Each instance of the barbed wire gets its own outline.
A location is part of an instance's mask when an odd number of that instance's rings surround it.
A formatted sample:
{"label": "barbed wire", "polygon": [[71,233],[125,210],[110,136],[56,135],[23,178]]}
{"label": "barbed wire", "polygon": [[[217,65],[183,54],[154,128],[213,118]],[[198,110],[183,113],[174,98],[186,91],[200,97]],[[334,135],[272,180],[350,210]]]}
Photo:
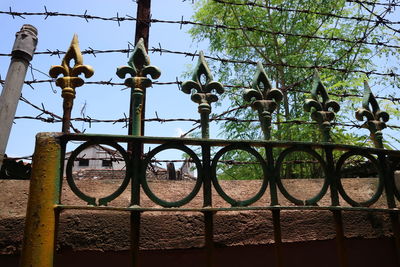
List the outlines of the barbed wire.
{"label": "barbed wire", "polygon": [[240,3],[236,2],[232,2],[225,0],[212,0],[215,2],[220,3],[225,5],[244,6],[258,7],[267,9],[274,10],[281,12],[291,12],[308,14],[312,14],[330,17],[341,19],[345,19],[352,20],[370,22],[374,23],[395,24],[400,24],[400,21],[391,21],[383,19],[383,21],[379,20],[370,19],[365,17],[349,16],[338,15],[338,14],[322,12],[314,11],[306,9],[302,9],[286,8],[278,6],[265,5],[254,2],[242,2]]}
{"label": "barbed wire", "polygon": [[[263,65],[265,66],[278,67],[283,67],[305,69],[326,69],[340,72],[345,73],[360,73],[364,74],[368,76],[375,75],[380,76],[399,77],[400,74],[396,73],[392,70],[389,72],[382,72],[371,70],[352,70],[344,68],[336,68],[331,65],[335,64],[323,65],[309,65],[307,66],[293,65],[285,63],[274,63],[264,62]],[[162,48],[160,43],[158,48],[154,47],[150,48],[148,52],[159,53],[162,55],[163,53],[183,55],[186,57],[190,57],[194,58],[200,55],[196,52],[176,51]],[[216,56],[205,55],[205,58],[220,62],[224,64],[228,63],[239,64],[257,65],[257,61],[247,60],[234,60],[220,57]],[[82,51],[82,54],[92,54],[94,57],[96,54],[117,53],[129,53],[133,51],[133,49],[120,49],[98,50],[90,47]],[[59,57],[67,52],[56,49],[52,51],[51,50],[35,52],[35,55],[49,55],[51,56],[56,55]],[[0,52],[0,56],[11,56],[11,54],[1,53]],[[27,84],[30,85],[31,83]]]}
{"label": "barbed wire", "polygon": [[353,0],[346,0],[346,2],[362,4],[365,4],[375,6],[379,6],[396,7],[400,7],[400,4],[395,2],[396,1],[390,0],[390,3],[386,3],[374,2],[369,1]]}
{"label": "barbed wire", "polygon": [[[248,31],[256,31],[271,34],[290,36],[313,39],[317,39],[350,43],[354,44],[361,44],[400,49],[400,46],[381,41],[375,42],[368,42],[365,37],[359,39],[351,40],[341,38],[321,36],[298,34],[260,29],[246,26],[235,27],[219,24],[208,24],[185,20],[184,21],[182,16],[181,20],[167,20],[151,19],[146,22],[153,23],[164,23],[173,24],[188,25],[192,25],[215,28],[217,30],[222,29]],[[57,16],[72,17],[82,18],[89,22],[89,20],[96,20],[113,21],[119,23],[125,21],[136,21],[137,19],[129,15],[112,17],[104,17],[89,15],[86,10],[83,14],[77,14],[54,12],[48,11],[45,5],[45,12],[13,12],[10,6],[9,11],[0,11],[0,14],[4,14],[25,19],[25,16],[44,16],[44,19]],[[399,74],[392,72],[385,73],[376,71],[352,70],[341,68],[336,68],[331,65],[317,66],[301,66],[286,64],[265,63],[266,66],[281,66],[291,68],[314,69],[328,69],[347,73],[352,72],[363,73],[367,75],[378,75],[394,77],[400,76]],[[286,11],[306,13],[329,16],[337,18],[371,22],[377,24],[391,25],[400,24],[400,22],[389,21],[376,15],[377,19],[371,19],[359,17],[348,17],[327,13],[321,13],[313,11],[290,9],[285,9],[281,7],[271,7],[263,6],[280,11]],[[42,103],[41,107],[37,106],[21,96],[21,100],[41,112],[36,116],[19,116],[14,119],[26,119],[39,120],[46,123],[55,123],[62,122],[62,117],[46,109]],[[210,117],[210,121],[229,121],[238,123],[259,122],[257,119],[239,119],[233,116],[227,116],[232,112],[248,107],[248,105],[243,105]],[[124,123],[126,128],[129,120],[124,113],[124,118],[112,119],[96,119],[89,116],[72,118],[71,121],[82,122],[89,123],[89,128],[94,123]],[[146,122],[158,122],[162,123],[171,122],[190,122],[197,125],[182,136],[183,137],[196,129],[200,128],[200,120],[189,118],[159,118],[156,112],[156,117],[145,119]],[[96,58],[96,54],[115,53],[126,53],[129,57],[129,53],[133,51],[128,44],[128,49],[118,49],[98,50],[90,47],[82,51],[83,54],[91,54]],[[162,48],[160,43],[158,48],[152,47],[149,51],[155,53],[161,53],[178,54],[193,58],[200,55],[196,52],[175,51]],[[257,62],[248,60],[233,60],[222,58],[215,56],[205,55],[206,58],[224,63],[257,65]],[[315,124],[317,122],[301,120],[287,120],[283,121],[273,122],[273,124],[293,124],[297,125],[308,124]],[[106,81],[89,81],[85,84],[93,84],[113,86],[125,86],[122,82],[113,82],[112,79]],[[46,51],[36,52],[35,55],[42,55],[59,56],[65,54],[65,52],[57,49],[53,51],[47,49]],[[356,128],[361,128],[364,126],[353,122],[335,122],[331,125]],[[35,79],[32,74],[32,80],[24,82],[33,88],[33,84],[46,83],[52,84],[55,79],[39,80]],[[355,97],[362,98],[362,95],[344,92],[345,93],[329,93],[337,97]],[[177,77],[176,81],[168,82],[153,82],[157,85],[171,85],[176,84],[179,88],[182,82]],[[391,96],[378,96],[375,98],[396,102],[400,102],[400,98],[396,98]],[[281,89],[295,92],[310,93],[304,90],[295,89],[295,84]],[[347,0],[347,2],[352,2],[365,5],[372,4],[379,5],[384,3],[374,3],[365,1]],[[225,85],[225,87],[240,88],[251,88],[247,86],[235,85]],[[213,0],[216,2],[231,4],[240,4],[238,3],[233,3],[223,0]],[[395,129],[400,129],[400,126],[392,125],[386,125],[390,128]],[[71,122],[71,127],[75,132],[79,133],[80,131],[74,127]],[[396,4],[391,5],[387,3],[388,8],[393,7],[400,6]],[[251,5],[255,6],[255,3],[248,2],[243,4]],[[3,52],[0,56],[12,56]],[[4,80],[0,79],[0,84],[4,84]]]}
{"label": "barbed wire", "polygon": [[[36,116],[36,119],[44,122],[51,123],[56,122],[59,120],[63,121],[62,120],[62,117],[57,115],[56,114],[45,109],[43,102],[40,107],[32,103],[24,97],[21,95],[19,100],[31,106],[41,112],[40,114]],[[74,130],[75,133],[81,133],[78,129],[74,127],[72,123],[70,123],[70,127]],[[44,114],[51,116],[47,118],[40,117]],[[27,116],[25,117],[29,117],[31,116]]]}
{"label": "barbed wire", "polygon": [[[111,79],[102,81],[86,81],[85,84],[99,85],[118,86],[125,86],[124,82],[112,82],[112,77]],[[354,97],[357,98],[363,98],[364,96],[360,94],[351,93],[347,92],[340,93],[328,92],[328,95],[334,96],[340,98]],[[309,94],[310,92],[305,90],[297,89],[293,88],[302,82],[298,82],[283,88],[278,88],[278,89],[301,93]],[[388,96],[381,96],[377,95],[375,98],[384,100],[389,101],[394,103],[397,102],[400,104],[400,97],[395,97],[390,95]],[[174,81],[162,82],[154,81],[153,84],[158,85],[177,85],[180,89],[180,85],[184,82],[178,80]],[[47,80],[28,80],[23,83],[31,86],[34,84],[46,83],[50,83],[55,82],[51,79]],[[251,89],[251,86],[241,85],[232,85],[224,84],[223,86],[226,88],[236,88]],[[4,84],[5,80],[0,80],[0,84]],[[303,79],[306,80],[308,79]]]}
{"label": "barbed wire", "polygon": [[[151,18],[151,19],[144,22],[151,23],[180,24],[178,25],[190,25],[206,27],[213,28],[217,30],[221,29],[257,32],[268,34],[277,35],[306,38],[307,39],[314,39],[350,43],[354,43],[400,49],[400,45],[389,44],[382,41],[374,42],[364,41],[361,39],[357,39],[353,40],[337,37],[332,37],[312,35],[292,33],[288,32],[279,31],[275,31],[267,29],[261,29],[253,26],[249,26],[235,27],[222,24],[210,24],[191,21],[187,20],[183,20],[183,15],[181,20],[167,20],[155,19]],[[9,11],[0,11],[0,14],[4,14],[9,15],[15,18],[15,16],[19,17],[24,18],[24,16],[44,16],[46,20],[50,16],[57,16],[76,17],[85,19],[88,23],[88,19],[96,19],[117,21],[119,25],[121,21],[126,21],[130,20],[135,21],[137,19],[127,14],[125,17],[119,17],[119,14],[117,12],[117,17],[104,17],[88,15],[86,10],[84,14],[77,14],[54,12],[49,12],[45,6],[45,12],[18,12],[12,11],[11,6]],[[382,24],[383,24],[383,20],[376,22]]]}

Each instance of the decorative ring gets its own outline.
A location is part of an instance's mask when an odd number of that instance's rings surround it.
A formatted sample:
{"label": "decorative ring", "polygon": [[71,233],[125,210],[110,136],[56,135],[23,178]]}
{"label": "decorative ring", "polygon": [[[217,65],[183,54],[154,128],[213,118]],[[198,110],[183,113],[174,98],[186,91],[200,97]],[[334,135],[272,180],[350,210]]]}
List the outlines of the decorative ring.
{"label": "decorative ring", "polygon": [[[338,183],[338,190],[341,195],[346,202],[353,206],[358,206],[367,207],[373,204],[378,200],[381,195],[383,191],[384,185],[383,181],[384,173],[376,158],[370,154],[362,152],[350,151],[343,154],[338,161],[336,169],[339,176]],[[358,155],[366,158],[370,160],[376,168],[378,172],[378,176],[379,182],[378,187],[374,195],[368,200],[362,202],[358,202],[352,199],[345,191],[342,184],[341,179],[342,179],[341,174],[341,170],[342,166],[348,158],[355,155]]]}
{"label": "decorative ring", "polygon": [[[265,192],[268,184],[267,169],[268,171],[267,165],[263,157],[254,149],[248,145],[242,144],[232,144],[234,145],[229,145],[225,147],[218,151],[213,160],[211,166],[211,176],[214,187],[220,196],[226,201],[233,206],[247,206],[252,204],[261,198]],[[247,152],[253,155],[260,163],[262,167],[263,173],[263,181],[260,190],[252,197],[248,199],[242,201],[231,198],[222,188],[219,183],[216,172],[218,162],[222,155],[231,150],[242,150]]]}
{"label": "decorative ring", "polygon": [[[322,199],[322,198],[326,193],[329,187],[329,183],[327,177],[327,169],[326,164],[322,157],[318,153],[313,150],[309,148],[301,147],[292,147],[285,150],[280,154],[278,159],[276,163],[276,173],[275,171],[277,185],[283,195],[290,201],[296,205],[316,205],[317,202]],[[315,196],[310,198],[306,200],[302,200],[298,199],[290,194],[285,187],[282,182],[280,172],[283,162],[286,156],[292,153],[298,151],[307,153],[317,159],[321,166],[325,175],[324,183],[321,189]]]}
{"label": "decorative ring", "polygon": [[[178,143],[167,143],[159,146],[150,151],[147,155],[145,159],[143,164],[144,168],[141,173],[140,177],[142,185],[144,191],[151,200],[157,204],[164,207],[179,207],[184,205],[191,201],[198,193],[201,187],[202,183],[202,166],[201,162],[193,150],[182,144]],[[197,171],[197,178],[196,183],[192,191],[187,196],[180,200],[176,201],[167,201],[160,198],[155,195],[151,190],[147,182],[146,174],[145,170],[153,157],[160,152],[169,149],[175,149],[180,150],[187,153],[193,160],[196,165]]]}
{"label": "decorative ring", "polygon": [[[105,206],[111,201],[118,197],[126,188],[129,183],[130,179],[129,175],[130,171],[129,157],[127,153],[124,148],[123,148],[118,144],[114,142],[106,142],[98,143],[94,141],[89,141],[84,143],[79,146],[72,152],[70,157],[67,163],[66,170],[67,182],[73,192],[81,199],[85,201],[90,205],[95,205],[93,206],[101,205]],[[97,145],[101,145],[101,144],[110,146],[116,149],[122,156],[125,162],[126,166],[126,172],[125,177],[122,183],[114,192],[107,196],[99,199],[97,205],[96,198],[90,196],[82,192],[76,185],[72,174],[73,164],[75,160],[80,153],[87,148],[91,146]]]}

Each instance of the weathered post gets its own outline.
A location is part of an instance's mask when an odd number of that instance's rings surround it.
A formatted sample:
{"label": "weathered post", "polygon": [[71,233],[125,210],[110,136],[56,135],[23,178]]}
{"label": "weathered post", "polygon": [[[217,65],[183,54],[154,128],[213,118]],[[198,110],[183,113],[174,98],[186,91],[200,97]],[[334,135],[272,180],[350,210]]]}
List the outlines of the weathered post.
{"label": "weathered post", "polygon": [[0,99],[0,170],[2,165],[6,148],[11,130],[22,88],[29,64],[33,57],[36,46],[38,41],[37,36],[37,29],[33,26],[28,24],[24,24],[19,32],[16,33],[16,37],[12,51],[12,57]]}
{"label": "weathered post", "polygon": [[[148,52],[149,34],[150,29],[151,7],[151,0],[137,0],[137,17],[135,33],[135,46],[141,38],[143,39],[144,47],[147,53]],[[146,95],[146,89],[144,89],[143,94],[143,99],[141,119],[141,136],[144,136],[145,126],[144,128],[145,117]],[[131,99],[131,106],[130,110],[132,111],[133,99]],[[129,123],[132,123],[132,115],[128,118],[130,119]],[[128,131],[130,131],[131,127],[128,127]],[[130,135],[133,133],[129,132],[128,134]]]}
{"label": "weathered post", "polygon": [[[261,126],[264,136],[264,140],[271,140],[271,128],[272,114],[277,108],[283,97],[283,93],[277,88],[273,88],[269,79],[260,61],[257,65],[257,70],[252,83],[252,89],[246,89],[244,92],[244,100],[250,102],[252,109],[257,111],[258,113]],[[284,266],[283,262],[282,247],[281,225],[280,220],[280,209],[273,209],[272,214],[274,233],[275,250],[277,266],[280,267]],[[279,206],[277,195],[276,177],[272,174],[270,181],[271,205]],[[273,170],[274,162],[272,147],[265,147],[266,157],[270,170]]]}
{"label": "weathered post", "polygon": [[54,133],[39,133],[36,137],[36,141],[35,152],[33,158],[33,170],[30,185],[25,227],[23,244],[20,267],[53,267],[55,243],[56,222],[58,217],[55,205],[59,204],[60,194],[60,176],[61,170],[60,166],[61,158],[61,145],[59,139],[60,134]]}
{"label": "weathered post", "polygon": [[[182,84],[182,90],[184,93],[191,94],[191,100],[194,102],[199,104],[198,108],[201,118],[201,123],[202,139],[209,139],[209,116],[211,112],[211,103],[218,101],[218,96],[212,92],[214,91],[221,95],[224,91],[222,84],[213,81],[213,78],[210,70],[206,62],[202,51],[200,51],[198,62],[193,74],[192,80],[186,81]],[[205,242],[207,257],[207,267],[216,266],[213,232],[214,227],[213,212],[211,211],[204,211],[205,231]],[[202,145],[202,155],[204,172],[203,183],[204,207],[212,207],[211,188],[211,175],[210,171],[211,167],[210,163],[211,153],[209,145]]]}

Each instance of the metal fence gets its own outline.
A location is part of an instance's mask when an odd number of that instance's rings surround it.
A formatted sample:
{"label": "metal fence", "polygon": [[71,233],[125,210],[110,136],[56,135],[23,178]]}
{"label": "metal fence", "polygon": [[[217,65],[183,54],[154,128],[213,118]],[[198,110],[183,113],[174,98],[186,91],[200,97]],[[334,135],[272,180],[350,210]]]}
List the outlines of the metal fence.
{"label": "metal fence", "polygon": [[[383,212],[389,214],[397,253],[400,247],[399,216],[396,200],[400,201],[400,191],[395,187],[394,174],[400,161],[400,152],[383,149],[382,132],[389,117],[387,113],[381,110],[366,82],[363,106],[356,112],[357,120],[366,119],[365,126],[369,129],[376,148],[361,147],[331,143],[331,123],[340,107],[338,103],[330,99],[318,73],[314,74],[311,98],[306,100],[305,107],[322,132],[322,142],[313,143],[285,141],[270,141],[272,114],[283,97],[279,89],[273,88],[261,64],[259,64],[252,87],[244,92],[244,97],[258,114],[265,141],[238,141],[209,139],[209,123],[212,103],[218,100],[217,95],[224,92],[223,85],[214,81],[202,52],[191,80],[182,83],[182,91],[191,95],[191,100],[199,104],[202,138],[157,138],[140,136],[142,128],[142,109],[145,89],[153,84],[149,76],[155,79],[161,74],[158,68],[151,65],[143,41],[139,40],[127,66],[119,68],[117,73],[120,78],[130,75],[124,84],[132,89],[132,102],[130,126],[130,135],[126,136],[83,134],[69,134],[70,116],[75,87],[83,85],[84,81],[76,76],[82,72],[90,77],[93,69],[84,65],[77,43],[73,41],[61,65],[52,67],[50,75],[56,78],[61,74],[56,83],[61,87],[64,100],[63,133],[42,133],[37,136],[30,191],[22,256],[22,266],[52,266],[56,231],[60,212],[70,209],[125,211],[131,215],[131,233],[132,266],[139,266],[140,225],[142,213],[151,211],[168,212],[203,212],[206,266],[216,266],[216,257],[214,235],[214,216],[219,211],[270,210],[272,214],[277,262],[277,266],[283,266],[282,237],[280,214],[282,210],[329,210],[334,218],[337,243],[337,254],[341,266],[348,266],[342,215],[343,211]],[[97,198],[80,190],[74,179],[73,164],[81,152],[93,145],[109,146],[119,152],[126,166],[126,175],[117,189],[109,195]],[[164,199],[150,188],[146,171],[153,158],[159,153],[173,148],[187,154],[195,164],[197,175],[192,190],[180,199],[172,201]],[[261,169],[261,183],[255,194],[245,199],[235,199],[220,185],[218,166],[224,156],[233,151],[243,151],[252,156]],[[294,196],[286,187],[281,173],[285,162],[293,153],[306,153],[322,170],[322,185],[320,191],[310,197]],[[376,189],[368,200],[361,201],[352,198],[343,184],[343,165],[353,156],[375,169],[377,177]],[[62,203],[60,193],[65,169],[67,182],[73,193],[89,205],[67,205]],[[108,206],[109,202],[119,197],[130,186],[131,194],[130,206]],[[67,145],[74,141],[84,141],[69,156],[68,163],[64,164]],[[217,207],[212,198],[213,189],[231,207]],[[141,204],[141,189],[156,206]],[[189,205],[197,196],[202,196],[202,204],[198,208]],[[144,154],[143,147],[149,144],[157,146]],[[269,199],[260,205],[258,201],[267,195]],[[68,65],[73,57],[76,66]],[[329,198],[329,202],[320,202],[325,197]],[[374,204],[383,199],[379,206]]]}

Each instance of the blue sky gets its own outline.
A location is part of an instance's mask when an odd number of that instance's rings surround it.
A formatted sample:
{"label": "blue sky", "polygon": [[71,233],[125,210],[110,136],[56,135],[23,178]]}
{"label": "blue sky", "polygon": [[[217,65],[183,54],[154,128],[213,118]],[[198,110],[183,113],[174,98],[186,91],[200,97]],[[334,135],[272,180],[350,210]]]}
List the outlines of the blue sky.
{"label": "blue sky", "polygon": [[[15,39],[15,34],[23,24],[31,24],[38,28],[39,40],[37,51],[56,50],[67,51],[74,33],[78,34],[81,50],[92,48],[96,50],[123,49],[128,48],[128,42],[134,43],[135,21],[116,22],[96,20],[86,21],[80,18],[51,16],[46,19],[42,16],[26,16],[26,19],[0,14],[1,36],[0,53],[10,53]],[[0,10],[9,12],[9,8],[17,12],[44,12],[44,5],[49,12],[84,14],[87,9],[87,14],[105,17],[113,17],[130,15],[136,18],[136,1],[128,0],[107,1],[103,0],[69,1],[31,0],[0,0]],[[98,119],[118,119],[129,113],[129,90],[122,90],[124,86],[86,85],[77,89],[72,117],[81,117],[80,111],[86,106],[85,115]],[[176,85],[155,85],[147,90],[146,118],[154,118],[156,111],[159,118],[198,118],[197,105],[190,100],[190,96],[179,91]],[[191,26],[177,24],[153,23],[150,29],[149,47],[161,47],[169,50],[194,52],[207,47],[207,43],[193,43],[187,32]],[[46,123],[34,120],[18,119],[13,126],[6,153],[13,158],[33,154],[35,135],[39,132],[57,132],[61,130],[61,123]],[[92,66],[95,70],[95,75],[85,81],[103,81],[124,82],[115,75],[117,67],[125,65],[128,59],[126,54],[118,53],[107,53],[109,54],[84,55],[84,63]],[[158,82],[168,82],[185,79],[181,76],[192,65],[196,64],[197,58],[186,57],[182,55],[150,53],[151,63],[161,69],[162,74]],[[54,86],[55,93],[48,83],[34,84],[34,89],[24,85],[22,93],[25,98],[39,106],[43,103],[46,109],[58,115],[62,116],[62,106],[61,89]],[[192,1],[172,0],[152,0],[152,18],[164,20],[189,20],[194,11]],[[192,122],[180,122],[168,123],[148,122],[144,131],[147,136],[176,136],[194,127]],[[126,134],[127,130],[122,123],[93,123],[90,129],[88,123],[74,122],[74,126],[89,133],[116,134]],[[60,65],[63,56],[35,55],[31,66],[47,74],[52,65]],[[20,101],[16,116],[37,116],[40,112]],[[4,80],[10,61],[10,57],[0,56],[0,75]],[[47,76],[37,71],[28,72],[26,79],[47,80]],[[371,88],[380,95],[388,95],[379,86]],[[218,126],[211,127],[211,137],[217,137]],[[225,109],[224,105],[218,109],[214,107],[213,111],[217,113]],[[397,131],[385,130],[385,132],[397,136]],[[397,124],[397,120],[392,117],[388,124]],[[213,73],[214,79],[218,81],[218,74]]]}
{"label": "blue sky", "polygon": [[[128,42],[134,43],[135,21],[114,22],[97,20],[86,21],[80,18],[53,16],[46,19],[42,16],[26,16],[26,19],[0,14],[0,25],[4,25],[1,31],[0,53],[10,53],[15,39],[15,34],[23,24],[32,24],[39,30],[37,51],[56,50],[67,51],[74,33],[78,34],[81,51],[91,47],[96,50],[123,49],[128,48]],[[28,0],[19,1],[1,0],[0,10],[8,12],[9,8],[17,12],[44,12],[44,5],[51,12],[82,14],[87,10],[87,14],[105,17],[113,17],[130,15],[136,18],[136,2],[131,0],[106,1],[102,0],[72,1]],[[129,90],[122,90],[124,86],[85,85],[77,89],[72,117],[81,117],[80,112],[86,103],[85,115],[98,119],[118,119],[129,113]],[[177,85],[155,85],[147,90],[146,118],[155,118],[155,111],[160,118],[198,118],[197,105],[190,100],[190,96],[178,91]],[[61,123],[46,123],[34,120],[18,119],[13,126],[6,152],[11,158],[33,154],[35,134],[39,132],[61,131]],[[195,51],[204,48],[204,44],[193,44],[187,32],[189,26],[174,24],[155,23],[151,25],[149,47],[160,47],[176,51]],[[106,81],[112,78],[112,82],[123,82],[115,74],[117,67],[125,65],[128,59],[126,54],[118,53],[84,55],[84,63],[92,66],[95,70],[95,74],[85,81]],[[169,82],[184,79],[181,74],[198,60],[180,55],[150,53],[151,64],[159,67],[162,72],[159,82]],[[54,92],[48,83],[33,84],[34,90],[25,84],[22,92],[23,96],[33,103],[40,106],[42,102],[46,109],[58,115],[62,116],[62,106],[61,89],[53,85]],[[152,18],[170,20],[189,19],[193,11],[192,1],[170,0],[152,0]],[[166,123],[148,122],[145,129],[147,136],[176,136],[194,127],[191,122]],[[81,130],[86,129],[86,133],[126,134],[127,130],[122,123],[93,123],[89,129],[89,123],[75,122],[74,126]],[[35,55],[31,63],[34,68],[47,74],[51,65],[60,65],[63,56]],[[20,101],[16,116],[35,116],[41,113]],[[0,76],[5,78],[10,61],[10,57],[0,57]],[[26,79],[44,80],[49,78],[37,71],[33,71],[33,76],[29,70]],[[218,80],[218,75],[213,76]]]}

